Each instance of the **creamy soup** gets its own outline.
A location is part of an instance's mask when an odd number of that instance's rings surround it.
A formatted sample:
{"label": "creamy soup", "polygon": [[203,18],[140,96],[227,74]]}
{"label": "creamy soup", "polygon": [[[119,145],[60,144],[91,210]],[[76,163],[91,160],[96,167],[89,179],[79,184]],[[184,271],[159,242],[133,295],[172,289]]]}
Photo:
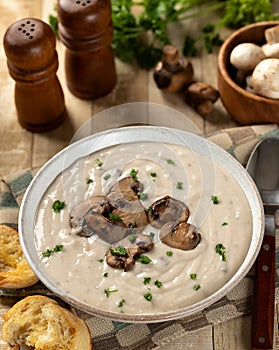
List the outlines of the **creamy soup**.
{"label": "creamy soup", "polygon": [[[104,310],[128,314],[151,314],[176,310],[193,304],[211,295],[230,280],[242,263],[248,251],[252,233],[252,215],[245,195],[237,182],[222,165],[218,164],[210,157],[198,154],[186,147],[171,144],[149,143],[129,143],[104,149],[79,160],[55,179],[42,198],[36,215],[35,234],[37,248],[44,267],[53,283],[84,303]],[[72,208],[80,202],[94,195],[106,195],[110,189],[119,179],[129,175],[132,169],[137,170],[137,178],[143,185],[145,195],[141,202],[146,209],[157,199],[167,195],[184,202],[189,207],[190,213],[189,222],[197,227],[201,235],[201,241],[195,249],[186,251],[170,247],[160,241],[157,229],[148,224],[141,232],[151,236],[154,242],[154,247],[144,255],[152,259],[148,265],[138,261],[128,272],[108,266],[104,257],[110,246],[95,235],[88,238],[81,237],[71,227],[69,221]],[[54,212],[53,203],[57,200],[65,203],[65,207],[58,212]],[[56,246],[64,246],[61,251],[53,251]],[[215,251],[218,245],[224,247],[221,252]],[[45,256],[46,251],[50,252],[49,256]]]}

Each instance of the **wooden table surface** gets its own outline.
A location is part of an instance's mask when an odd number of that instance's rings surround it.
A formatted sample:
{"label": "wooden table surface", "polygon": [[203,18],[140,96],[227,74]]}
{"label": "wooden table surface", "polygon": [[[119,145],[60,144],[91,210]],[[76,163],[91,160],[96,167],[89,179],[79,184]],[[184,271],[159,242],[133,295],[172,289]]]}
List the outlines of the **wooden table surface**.
{"label": "wooden table surface", "polygon": [[[90,118],[97,113],[112,106],[130,102],[138,102],[147,101],[166,105],[172,107],[186,115],[197,127],[201,133],[213,132],[224,128],[237,126],[236,122],[228,115],[220,100],[216,103],[214,111],[205,118],[200,117],[197,113],[185,104],[181,95],[163,93],[156,86],[153,80],[153,72],[141,70],[137,66],[124,64],[116,59],[118,81],[116,86],[111,93],[100,99],[87,101],[76,98],[68,90],[65,82],[64,71],[64,45],[58,41],[57,46],[58,55],[60,64],[58,74],[64,93],[69,117],[61,126],[54,130],[46,133],[36,134],[31,133],[21,128],[18,123],[14,102],[14,82],[8,72],[3,45],[1,45],[0,60],[0,176],[5,176],[12,173],[16,173],[31,167],[39,167],[60,150],[68,145],[76,131]],[[250,329],[251,321],[248,315],[188,334],[187,337],[181,338],[168,345],[161,348],[163,350],[187,349],[200,350],[230,350],[250,349]],[[15,21],[25,17],[33,17],[40,18],[48,22],[48,15],[53,12],[53,2],[49,0],[12,0],[0,2],[0,9],[1,16],[0,29],[1,39],[9,25]],[[192,59],[196,80],[206,81],[217,88],[217,51],[212,54],[203,53],[200,57]],[[179,35],[182,31],[177,25],[172,27],[172,35],[174,43],[180,50],[182,46],[182,41]],[[194,33],[199,27],[199,20],[185,23],[189,31]],[[273,348],[279,349],[278,345]]]}

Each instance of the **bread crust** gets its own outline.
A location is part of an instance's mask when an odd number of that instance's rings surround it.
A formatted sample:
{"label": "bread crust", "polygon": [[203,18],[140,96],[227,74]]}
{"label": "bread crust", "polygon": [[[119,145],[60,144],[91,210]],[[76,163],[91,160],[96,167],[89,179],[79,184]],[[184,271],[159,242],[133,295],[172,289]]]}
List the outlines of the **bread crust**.
{"label": "bread crust", "polygon": [[10,227],[4,225],[0,225],[0,288],[4,288],[15,289],[25,288],[33,285],[39,281],[39,280],[30,267],[27,261],[24,257],[22,249],[20,243],[18,232]]}
{"label": "bread crust", "polygon": [[21,346],[28,346],[35,350],[92,350],[93,348],[89,329],[85,321],[81,319],[66,309],[62,307],[55,301],[48,297],[37,295],[26,297],[17,303],[3,316],[4,322],[2,333],[3,339],[10,344],[12,350],[20,349]]}

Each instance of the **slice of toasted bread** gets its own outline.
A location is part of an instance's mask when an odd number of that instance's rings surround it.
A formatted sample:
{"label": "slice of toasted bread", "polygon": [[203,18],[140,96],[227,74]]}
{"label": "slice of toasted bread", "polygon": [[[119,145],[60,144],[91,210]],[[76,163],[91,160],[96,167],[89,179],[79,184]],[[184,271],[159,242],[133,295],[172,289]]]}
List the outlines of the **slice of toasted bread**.
{"label": "slice of toasted bread", "polygon": [[28,287],[38,282],[38,278],[37,277],[32,270],[24,257],[23,252],[20,245],[19,236],[17,231],[5,225],[0,225],[0,288],[7,288],[16,289]]}
{"label": "slice of toasted bread", "polygon": [[54,300],[44,296],[37,295],[26,297],[17,303],[3,316],[4,320],[4,325],[2,331],[2,338],[14,348],[11,349],[16,349],[16,345],[24,346],[28,346],[35,350],[92,350],[92,342],[89,330],[85,322],[68,310],[62,307]]}

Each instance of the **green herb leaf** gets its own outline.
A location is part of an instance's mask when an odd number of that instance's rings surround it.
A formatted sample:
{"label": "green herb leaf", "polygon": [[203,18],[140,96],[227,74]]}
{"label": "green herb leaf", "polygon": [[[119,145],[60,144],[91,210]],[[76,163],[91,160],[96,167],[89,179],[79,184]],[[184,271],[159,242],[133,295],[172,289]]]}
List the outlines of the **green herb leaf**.
{"label": "green herb leaf", "polygon": [[102,167],[103,163],[98,157],[96,160],[96,162],[98,167]]}
{"label": "green herb leaf", "polygon": [[150,176],[154,178],[158,176],[157,175],[156,172],[152,172],[151,171]]}
{"label": "green herb leaf", "polygon": [[177,182],[176,187],[178,189],[183,189],[183,182]]}
{"label": "green herb leaf", "polygon": [[196,285],[194,285],[193,289],[196,291],[200,289],[202,287],[198,284]]}
{"label": "green herb leaf", "polygon": [[90,185],[88,184],[93,183],[93,180],[89,178],[87,179],[86,180],[86,184]]}
{"label": "green herb leaf", "polygon": [[136,234],[132,234],[128,236],[129,241],[132,243],[134,243],[136,241],[137,235]]}
{"label": "green herb leaf", "polygon": [[136,259],[136,261],[141,262],[143,264],[148,264],[152,262],[152,258],[151,260],[148,256],[142,255]]}
{"label": "green herb leaf", "polygon": [[170,257],[173,256],[173,252],[172,251],[168,251],[167,250],[166,255]]}
{"label": "green herb leaf", "polygon": [[216,253],[217,253],[222,257],[222,261],[226,261],[226,253],[225,249],[226,250],[223,244],[222,243],[218,243],[215,247],[215,249]]}
{"label": "green herb leaf", "polygon": [[128,253],[126,248],[120,245],[115,248],[116,249],[111,248],[110,251],[111,254],[117,256],[127,256]]}
{"label": "green herb leaf", "polygon": [[147,193],[139,192],[138,191],[137,196],[140,198],[138,199],[145,200],[148,198],[148,194]]}
{"label": "green herb leaf", "polygon": [[144,277],[143,283],[146,285],[146,284],[150,284],[151,280],[151,277]]}
{"label": "green herb leaf", "polygon": [[118,292],[118,290],[114,289],[113,290],[109,289],[104,289],[104,294],[105,292],[106,297],[109,297],[111,293]]}
{"label": "green herb leaf", "polygon": [[211,199],[213,203],[214,204],[218,204],[219,202],[219,200],[217,196],[213,195],[212,195]]}
{"label": "green herb leaf", "polygon": [[118,307],[123,307],[124,303],[126,302],[125,299],[121,299],[118,304]]}
{"label": "green herb leaf", "polygon": [[103,178],[104,180],[108,180],[111,176],[110,174],[106,174]]}
{"label": "green herb leaf", "polygon": [[101,263],[105,260],[103,258],[99,258],[97,261]]}
{"label": "green herb leaf", "polygon": [[108,273],[106,272],[104,272],[103,275],[103,277],[108,277]]}
{"label": "green herb leaf", "polygon": [[65,201],[55,200],[52,207],[54,212],[57,213],[58,213],[63,209],[65,208]]}
{"label": "green herb leaf", "polygon": [[175,165],[174,164],[176,163],[171,159],[166,159],[167,164]]}
{"label": "green herb leaf", "polygon": [[197,278],[197,274],[193,273],[194,274],[190,274],[190,278],[193,280],[195,280]]}
{"label": "green herb leaf", "polygon": [[44,252],[41,254],[45,257],[49,257],[48,258],[52,255],[51,254],[55,253],[60,252],[64,249],[64,246],[62,245],[57,245],[52,249],[48,249]]}
{"label": "green herb leaf", "polygon": [[151,232],[150,231],[149,235],[151,238],[153,240],[155,236],[155,233]]}
{"label": "green herb leaf", "polygon": [[221,226],[225,226],[229,224],[227,222],[223,222]]}
{"label": "green herb leaf", "polygon": [[57,16],[55,16],[51,14],[50,14],[48,18],[48,21],[50,26],[53,31],[56,38],[60,37],[59,36],[58,27],[58,20]]}
{"label": "green herb leaf", "polygon": [[161,288],[163,284],[162,283],[161,281],[157,280],[153,283],[159,288]]}
{"label": "green herb leaf", "polygon": [[144,294],[144,298],[148,301],[152,301],[152,294],[149,292]]}
{"label": "green herb leaf", "polygon": [[118,221],[122,221],[122,218],[119,216],[113,213],[110,213],[109,215],[109,219],[112,220]]}
{"label": "green herb leaf", "polygon": [[133,181],[138,181],[138,176],[137,178],[138,172],[138,171],[133,168],[134,169],[131,169],[130,173],[131,177],[135,180]]}

